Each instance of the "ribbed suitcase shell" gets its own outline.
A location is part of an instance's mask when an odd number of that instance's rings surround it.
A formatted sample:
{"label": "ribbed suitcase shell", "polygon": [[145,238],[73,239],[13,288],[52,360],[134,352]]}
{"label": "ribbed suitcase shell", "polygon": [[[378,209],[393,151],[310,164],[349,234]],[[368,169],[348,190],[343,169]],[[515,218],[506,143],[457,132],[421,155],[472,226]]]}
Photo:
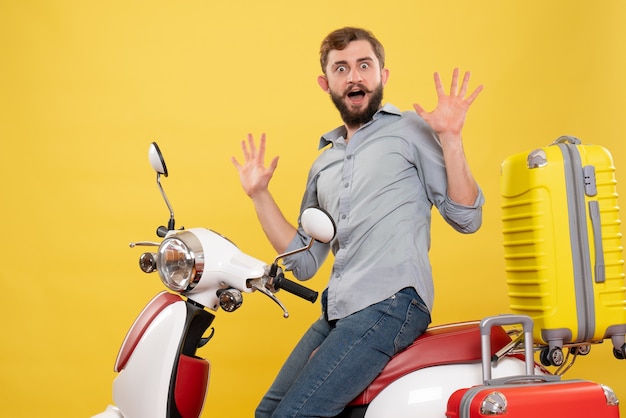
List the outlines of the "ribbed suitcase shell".
{"label": "ribbed suitcase shell", "polygon": [[612,157],[608,150],[599,145],[582,145],[575,137],[561,137],[550,146],[510,156],[503,161],[501,175],[502,215],[506,276],[511,310],[516,313],[529,315],[535,322],[534,340],[541,343],[596,342],[613,336],[616,349],[623,344],[626,331],[626,294],[615,173]]}

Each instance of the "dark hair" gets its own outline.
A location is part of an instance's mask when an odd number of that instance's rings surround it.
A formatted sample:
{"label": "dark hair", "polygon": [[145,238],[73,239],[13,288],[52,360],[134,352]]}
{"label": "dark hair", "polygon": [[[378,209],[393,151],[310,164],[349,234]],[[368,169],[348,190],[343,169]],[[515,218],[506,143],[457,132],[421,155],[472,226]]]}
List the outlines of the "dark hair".
{"label": "dark hair", "polygon": [[374,36],[371,32],[365,29],[352,27],[344,27],[330,33],[322,42],[320,49],[320,62],[324,75],[326,72],[326,66],[328,62],[328,55],[331,50],[342,50],[346,48],[350,42],[361,40],[367,40],[371,45],[377,58],[379,61],[381,69],[384,67],[385,59],[385,53],[382,45]]}

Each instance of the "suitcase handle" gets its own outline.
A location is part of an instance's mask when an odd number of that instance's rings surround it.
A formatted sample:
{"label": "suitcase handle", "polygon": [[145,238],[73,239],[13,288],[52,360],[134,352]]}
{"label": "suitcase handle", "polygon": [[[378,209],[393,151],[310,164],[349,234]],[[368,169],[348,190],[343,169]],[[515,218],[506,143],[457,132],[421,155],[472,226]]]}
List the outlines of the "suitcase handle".
{"label": "suitcase handle", "polygon": [[601,224],[599,204],[598,201],[589,201],[588,206],[594,240],[595,262],[594,270],[595,280],[596,283],[603,283],[606,281],[606,277],[604,253],[602,238]]}
{"label": "suitcase handle", "polygon": [[574,145],[579,145],[583,142],[578,138],[573,136],[560,136],[560,137],[553,141],[554,142],[550,145],[555,145],[561,143],[566,143]]}
{"label": "suitcase handle", "polygon": [[491,379],[485,382],[486,385],[491,385],[493,386],[511,384],[520,384],[539,383],[556,382],[561,380],[561,376],[557,375],[533,375],[535,374],[527,376],[511,376],[500,378],[495,379]]}
{"label": "suitcase handle", "polygon": [[493,326],[513,325],[522,324],[524,335],[524,347],[525,357],[526,375],[530,376],[534,376],[533,335],[533,329],[534,325],[533,321],[529,316],[525,315],[503,314],[504,315],[493,316],[484,318],[479,325],[481,336],[481,350],[483,381],[491,380],[491,330]]}

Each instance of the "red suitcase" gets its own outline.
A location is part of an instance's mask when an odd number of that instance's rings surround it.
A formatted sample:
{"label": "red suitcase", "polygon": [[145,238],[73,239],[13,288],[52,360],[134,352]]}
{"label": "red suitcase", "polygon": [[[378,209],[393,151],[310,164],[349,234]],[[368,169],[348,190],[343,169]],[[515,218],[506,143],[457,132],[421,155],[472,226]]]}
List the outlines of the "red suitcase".
{"label": "red suitcase", "polygon": [[[468,418],[502,416],[511,418],[518,417],[528,418],[553,417],[572,417],[615,418],[619,417],[618,400],[611,389],[603,385],[583,380],[560,380],[560,376],[534,375],[533,340],[533,322],[530,317],[523,315],[503,315],[484,319],[480,324],[482,344],[483,385],[458,390],[452,394],[448,401],[446,418]],[[492,325],[511,325],[522,323],[524,330],[526,369],[526,375],[491,380],[490,334]]]}

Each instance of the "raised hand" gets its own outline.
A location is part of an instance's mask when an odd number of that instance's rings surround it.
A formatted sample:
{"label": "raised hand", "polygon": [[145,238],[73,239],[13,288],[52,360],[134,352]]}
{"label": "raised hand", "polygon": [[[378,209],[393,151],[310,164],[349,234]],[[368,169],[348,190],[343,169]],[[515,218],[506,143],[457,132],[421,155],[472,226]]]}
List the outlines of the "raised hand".
{"label": "raised hand", "polygon": [[459,68],[454,68],[449,96],[445,91],[438,73],[434,74],[435,85],[438,98],[438,103],[435,109],[431,112],[427,112],[418,104],[413,105],[415,110],[429,125],[438,135],[460,135],[462,129],[464,124],[466,115],[469,108],[483,88],[483,85],[478,86],[469,96],[465,97],[467,93],[470,76],[469,72],[465,73],[460,89],[458,88]]}
{"label": "raised hand", "polygon": [[259,141],[258,151],[252,134],[248,134],[248,141],[242,141],[241,143],[244,159],[241,165],[236,158],[232,156],[231,160],[238,171],[242,186],[246,194],[253,198],[257,193],[267,191],[269,183],[277,166],[278,161],[278,157],[274,157],[269,166],[266,167],[264,162],[265,156],[265,134],[262,134]]}

